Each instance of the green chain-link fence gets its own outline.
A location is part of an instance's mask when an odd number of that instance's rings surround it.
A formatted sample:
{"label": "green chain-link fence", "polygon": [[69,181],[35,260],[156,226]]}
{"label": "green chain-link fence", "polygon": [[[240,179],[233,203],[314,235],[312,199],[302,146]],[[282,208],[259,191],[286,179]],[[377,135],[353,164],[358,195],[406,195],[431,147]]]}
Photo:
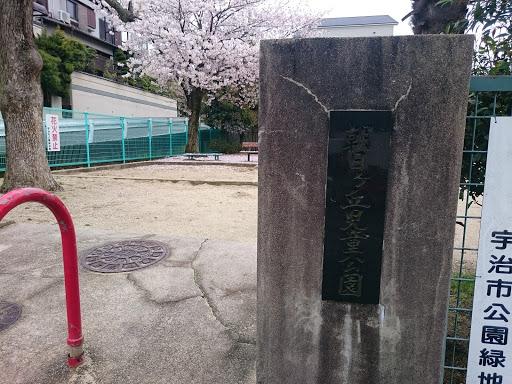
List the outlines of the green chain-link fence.
{"label": "green chain-link fence", "polygon": [[490,120],[497,116],[510,116],[512,105],[512,76],[499,76],[495,77],[472,77],[471,81],[469,103],[463,156],[460,191],[461,200],[457,216],[453,269],[445,349],[445,366],[442,384],[462,384],[466,382],[467,357],[469,348],[469,339],[471,320],[476,263],[483,191]]}
{"label": "green chain-link fence", "polygon": [[[51,167],[70,166],[80,166],[111,162],[122,162],[160,158],[170,156],[180,155],[184,153],[187,141],[187,132],[188,128],[186,119],[178,118],[167,120],[132,118],[50,108],[43,108],[43,129],[46,135],[45,122],[45,115],[58,115],[60,136],[60,151],[47,151],[47,156]],[[201,126],[199,132],[199,151],[205,153],[210,152],[210,140],[220,138],[220,131],[206,126]],[[5,170],[5,132],[3,122],[0,118],[0,171]]]}

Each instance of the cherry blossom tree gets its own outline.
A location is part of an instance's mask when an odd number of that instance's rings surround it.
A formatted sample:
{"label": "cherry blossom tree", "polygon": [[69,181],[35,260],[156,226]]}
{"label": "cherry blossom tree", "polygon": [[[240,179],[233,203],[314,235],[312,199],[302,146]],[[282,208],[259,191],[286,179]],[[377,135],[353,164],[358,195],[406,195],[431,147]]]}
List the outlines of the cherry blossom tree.
{"label": "cherry blossom tree", "polygon": [[[308,35],[313,30],[309,27],[315,24],[320,15],[307,10],[304,4],[265,0],[132,0],[131,11],[134,17],[128,22],[123,22],[113,11],[112,16],[116,29],[128,32],[130,37],[123,47],[133,54],[128,64],[133,71],[147,74],[157,79],[162,86],[173,87],[189,113],[189,127],[187,152],[197,152],[199,119],[203,103],[213,96],[217,90],[226,87],[238,89],[242,100],[246,101],[255,100],[255,85],[258,80],[258,67],[259,41],[264,38],[289,38]],[[128,2],[120,3],[127,8]]]}

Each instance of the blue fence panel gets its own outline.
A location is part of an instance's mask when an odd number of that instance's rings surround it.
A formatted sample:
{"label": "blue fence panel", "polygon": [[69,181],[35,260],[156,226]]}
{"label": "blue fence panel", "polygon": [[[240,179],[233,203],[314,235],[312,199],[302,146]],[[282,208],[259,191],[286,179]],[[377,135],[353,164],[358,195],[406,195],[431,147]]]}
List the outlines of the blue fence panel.
{"label": "blue fence panel", "polygon": [[[60,151],[46,151],[50,167],[77,166],[90,166],[95,164],[153,159],[184,154],[186,150],[188,126],[186,118],[157,119],[133,118],[50,108],[43,108],[43,129],[46,138],[46,115],[57,115],[59,121],[60,143]],[[200,151],[209,152],[209,143],[212,137],[217,137],[218,133],[211,135],[212,131],[219,131],[206,126],[200,126]],[[0,171],[5,171],[5,133],[4,124],[0,117]]]}

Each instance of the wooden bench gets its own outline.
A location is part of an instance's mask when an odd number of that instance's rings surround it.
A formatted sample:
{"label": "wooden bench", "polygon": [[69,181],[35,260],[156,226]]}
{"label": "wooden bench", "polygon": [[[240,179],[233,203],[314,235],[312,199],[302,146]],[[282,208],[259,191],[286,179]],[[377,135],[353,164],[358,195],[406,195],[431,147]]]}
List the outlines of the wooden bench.
{"label": "wooden bench", "polygon": [[250,155],[253,154],[258,154],[258,142],[242,142],[242,149],[244,150],[240,151],[240,153],[244,153],[248,155],[248,160],[246,161],[250,161]]}
{"label": "wooden bench", "polygon": [[204,157],[213,156],[214,158],[214,160],[219,160],[219,156],[223,155],[219,153],[202,154],[192,153],[186,153],[183,155],[187,157],[187,160],[193,160],[196,158],[200,158]]}

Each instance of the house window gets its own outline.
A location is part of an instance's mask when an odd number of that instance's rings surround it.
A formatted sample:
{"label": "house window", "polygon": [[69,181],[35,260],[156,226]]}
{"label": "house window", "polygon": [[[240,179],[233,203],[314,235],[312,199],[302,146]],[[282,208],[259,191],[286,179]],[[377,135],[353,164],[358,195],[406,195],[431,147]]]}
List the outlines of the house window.
{"label": "house window", "polygon": [[99,35],[100,39],[101,39],[108,42],[112,44],[115,44],[115,38],[113,34],[110,34],[111,29],[108,22],[104,19],[100,19],[99,22]]}
{"label": "house window", "polygon": [[66,10],[70,15],[71,18],[75,20],[78,20],[78,12],[77,5],[75,2],[68,0],[67,0],[66,5]]}
{"label": "house window", "polygon": [[105,20],[104,19],[100,19],[99,22],[99,35],[100,39],[105,40],[106,40],[107,24]]}
{"label": "house window", "polygon": [[90,9],[87,9],[87,16],[88,26],[91,28],[96,28],[96,19],[94,10]]}

